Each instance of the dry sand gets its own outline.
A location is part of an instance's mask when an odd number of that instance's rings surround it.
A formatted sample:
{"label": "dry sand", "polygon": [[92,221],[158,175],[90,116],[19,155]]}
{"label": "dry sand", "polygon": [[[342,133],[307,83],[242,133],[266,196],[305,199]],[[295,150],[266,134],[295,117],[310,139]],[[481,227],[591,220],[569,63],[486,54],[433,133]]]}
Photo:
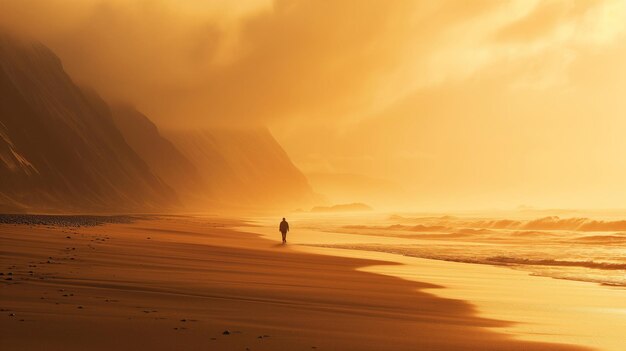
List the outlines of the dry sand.
{"label": "dry sand", "polygon": [[367,267],[395,267],[384,261],[307,253],[263,239],[259,235],[231,229],[242,224],[236,221],[168,217],[159,219],[78,228],[1,224],[0,231],[0,349],[5,350],[388,350],[580,350],[580,347],[519,340],[497,330],[512,326],[511,322],[480,317],[474,305],[462,300],[440,297],[431,292],[437,285],[363,271]]}

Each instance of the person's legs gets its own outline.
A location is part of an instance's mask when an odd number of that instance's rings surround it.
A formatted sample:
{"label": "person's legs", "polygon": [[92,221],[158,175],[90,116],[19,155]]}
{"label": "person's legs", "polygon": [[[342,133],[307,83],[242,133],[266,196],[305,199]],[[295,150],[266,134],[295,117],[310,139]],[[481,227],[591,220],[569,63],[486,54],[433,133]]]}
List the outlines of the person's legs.
{"label": "person's legs", "polygon": [[282,236],[282,239],[283,243],[286,243],[286,232],[281,232]]}

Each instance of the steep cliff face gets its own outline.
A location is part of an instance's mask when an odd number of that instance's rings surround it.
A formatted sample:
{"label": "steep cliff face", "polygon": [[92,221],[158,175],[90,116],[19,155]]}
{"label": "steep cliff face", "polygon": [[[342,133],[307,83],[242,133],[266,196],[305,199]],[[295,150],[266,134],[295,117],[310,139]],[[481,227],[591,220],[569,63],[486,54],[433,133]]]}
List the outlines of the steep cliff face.
{"label": "steep cliff face", "polygon": [[219,129],[162,133],[147,117],[129,106],[110,107],[93,91],[79,88],[65,72],[59,59],[43,45],[19,41],[0,34],[0,212],[98,212],[161,211],[169,209],[202,211],[216,209],[289,209],[312,206],[315,197],[305,177],[290,161],[286,153],[266,129]]}
{"label": "steep cliff face", "polygon": [[127,143],[113,122],[108,105],[93,92],[86,92],[77,87],[63,69],[60,61],[49,49],[39,44],[19,41],[0,34],[0,179],[0,210],[49,211],[143,211],[166,208],[177,201],[174,191],[153,174],[148,166]]}
{"label": "steep cliff face", "polygon": [[179,151],[172,143],[162,135],[157,126],[146,116],[130,105],[124,104],[112,106],[112,113],[113,121],[124,137],[127,142],[133,149],[148,165],[155,174],[171,187],[175,189],[182,201],[188,208],[197,206],[206,196],[198,191],[204,187],[197,167]]}
{"label": "steep cliff face", "polygon": [[308,206],[314,202],[316,196],[311,189],[306,178],[295,166],[282,148],[267,129],[258,128],[256,129],[211,129],[195,131],[169,131],[165,134],[182,152],[189,159],[195,164],[204,180],[206,193],[209,197],[227,206],[236,206],[266,209],[291,209]]}

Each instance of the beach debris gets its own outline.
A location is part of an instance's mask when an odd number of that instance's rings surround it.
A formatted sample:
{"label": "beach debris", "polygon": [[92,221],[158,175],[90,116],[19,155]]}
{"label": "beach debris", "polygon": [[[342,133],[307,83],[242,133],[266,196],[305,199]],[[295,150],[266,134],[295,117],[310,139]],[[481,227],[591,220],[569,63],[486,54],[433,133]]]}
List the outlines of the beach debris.
{"label": "beach debris", "polygon": [[224,335],[229,335],[232,333],[228,330],[226,330],[221,334]]}
{"label": "beach debris", "polygon": [[9,316],[11,317],[15,316],[15,313],[10,313]]}

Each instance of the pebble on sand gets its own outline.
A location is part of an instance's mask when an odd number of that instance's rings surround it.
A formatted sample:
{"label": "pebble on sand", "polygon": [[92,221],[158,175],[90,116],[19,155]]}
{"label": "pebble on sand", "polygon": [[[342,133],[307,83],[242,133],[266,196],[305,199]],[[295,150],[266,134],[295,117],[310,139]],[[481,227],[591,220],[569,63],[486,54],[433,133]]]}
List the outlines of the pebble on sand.
{"label": "pebble on sand", "polygon": [[225,335],[229,335],[232,333],[228,330],[226,330],[221,334]]}

